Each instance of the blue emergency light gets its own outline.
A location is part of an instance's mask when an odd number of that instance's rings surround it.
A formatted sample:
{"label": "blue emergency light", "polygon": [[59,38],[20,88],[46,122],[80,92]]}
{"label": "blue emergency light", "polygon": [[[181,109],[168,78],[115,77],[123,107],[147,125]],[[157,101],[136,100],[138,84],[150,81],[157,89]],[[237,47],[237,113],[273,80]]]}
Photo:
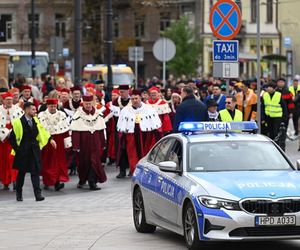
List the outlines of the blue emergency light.
{"label": "blue emergency light", "polygon": [[178,131],[181,132],[222,132],[239,131],[249,131],[249,132],[258,130],[258,126],[257,126],[256,122],[251,122],[246,121],[248,122],[182,122],[180,123]]}

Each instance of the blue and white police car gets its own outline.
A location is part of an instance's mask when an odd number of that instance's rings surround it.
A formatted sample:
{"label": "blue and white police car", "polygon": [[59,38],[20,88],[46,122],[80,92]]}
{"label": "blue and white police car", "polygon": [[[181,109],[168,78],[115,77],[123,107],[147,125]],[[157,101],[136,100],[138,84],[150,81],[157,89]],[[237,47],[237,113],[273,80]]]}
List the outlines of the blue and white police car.
{"label": "blue and white police car", "polygon": [[181,133],[169,135],[161,139],[137,165],[132,181],[133,218],[135,227],[138,232],[145,233],[155,232],[156,226],[162,227],[184,236],[188,249],[198,249],[204,241],[225,241],[291,239],[300,238],[300,183],[299,162],[296,168],[280,148],[272,141],[266,137],[255,133],[242,133],[257,131],[257,124],[252,122],[232,123],[211,123],[199,122],[197,123],[180,123],[180,129]]}

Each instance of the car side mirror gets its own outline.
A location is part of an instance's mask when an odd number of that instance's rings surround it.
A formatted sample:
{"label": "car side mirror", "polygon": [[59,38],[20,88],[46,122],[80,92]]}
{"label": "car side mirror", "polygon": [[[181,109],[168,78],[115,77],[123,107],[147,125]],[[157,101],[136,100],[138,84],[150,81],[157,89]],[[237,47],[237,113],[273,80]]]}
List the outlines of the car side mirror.
{"label": "car side mirror", "polygon": [[297,170],[300,171],[300,160],[299,158],[296,162]]}
{"label": "car side mirror", "polygon": [[164,172],[176,173],[180,173],[180,172],[177,168],[177,164],[175,162],[171,161],[164,161],[159,163],[159,169]]}

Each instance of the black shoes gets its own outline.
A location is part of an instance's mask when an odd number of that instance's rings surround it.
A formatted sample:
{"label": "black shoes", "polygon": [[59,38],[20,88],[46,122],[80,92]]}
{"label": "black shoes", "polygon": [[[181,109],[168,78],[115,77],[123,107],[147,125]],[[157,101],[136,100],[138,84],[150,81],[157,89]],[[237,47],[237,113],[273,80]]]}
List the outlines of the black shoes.
{"label": "black shoes", "polygon": [[16,200],[20,202],[23,201],[23,198],[21,193],[16,193]]}
{"label": "black shoes", "polygon": [[34,194],[35,193],[36,202],[37,201],[41,201],[45,200],[45,197],[42,196],[41,191],[40,189],[36,190],[35,190]]}
{"label": "black shoes", "polygon": [[85,184],[83,184],[79,181],[77,185],[78,190],[79,189],[82,189],[84,185]]}
{"label": "black shoes", "polygon": [[64,186],[64,183],[57,182],[55,185],[55,191],[58,191],[64,188],[65,184]]}
{"label": "black shoes", "polygon": [[125,178],[126,176],[127,175],[123,173],[119,173],[116,177],[116,178],[121,179]]}
{"label": "black shoes", "polygon": [[41,201],[45,200],[45,196],[44,198],[41,194],[37,194],[36,197],[35,195],[36,201]]}
{"label": "black shoes", "polygon": [[95,183],[94,185],[90,185],[89,189],[93,191],[101,190],[100,186],[99,188]]}

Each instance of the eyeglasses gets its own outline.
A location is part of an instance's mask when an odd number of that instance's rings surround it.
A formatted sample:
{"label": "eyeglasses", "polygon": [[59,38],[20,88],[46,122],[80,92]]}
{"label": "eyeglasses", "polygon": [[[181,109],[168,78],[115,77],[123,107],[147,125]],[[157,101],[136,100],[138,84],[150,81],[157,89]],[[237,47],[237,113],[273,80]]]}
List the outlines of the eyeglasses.
{"label": "eyeglasses", "polygon": [[231,104],[233,102],[226,102],[226,104]]}

